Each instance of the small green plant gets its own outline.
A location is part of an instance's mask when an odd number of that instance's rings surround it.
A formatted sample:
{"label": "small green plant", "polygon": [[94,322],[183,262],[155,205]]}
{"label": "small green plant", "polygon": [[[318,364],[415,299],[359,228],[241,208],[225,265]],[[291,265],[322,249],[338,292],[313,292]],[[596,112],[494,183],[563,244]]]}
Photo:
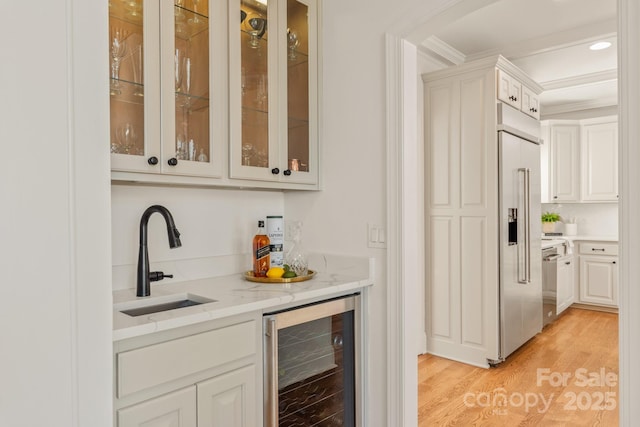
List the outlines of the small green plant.
{"label": "small green plant", "polygon": [[560,221],[560,215],[556,213],[548,212],[546,212],[541,215],[541,218],[542,222],[555,222]]}

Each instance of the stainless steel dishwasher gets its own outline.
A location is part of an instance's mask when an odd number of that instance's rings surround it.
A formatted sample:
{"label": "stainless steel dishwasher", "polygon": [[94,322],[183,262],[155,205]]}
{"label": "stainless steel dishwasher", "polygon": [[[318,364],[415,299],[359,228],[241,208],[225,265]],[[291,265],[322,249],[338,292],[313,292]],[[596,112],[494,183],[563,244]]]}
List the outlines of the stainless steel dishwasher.
{"label": "stainless steel dishwasher", "polygon": [[553,322],[557,317],[557,262],[562,256],[557,245],[542,250],[542,271],[543,323],[543,327]]}

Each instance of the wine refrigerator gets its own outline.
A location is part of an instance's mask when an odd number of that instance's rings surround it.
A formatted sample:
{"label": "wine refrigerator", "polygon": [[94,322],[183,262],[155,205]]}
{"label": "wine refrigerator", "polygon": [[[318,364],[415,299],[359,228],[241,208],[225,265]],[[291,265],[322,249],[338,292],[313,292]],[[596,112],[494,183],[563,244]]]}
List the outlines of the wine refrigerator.
{"label": "wine refrigerator", "polygon": [[291,427],[296,426],[315,427],[360,427],[360,395],[359,391],[360,315],[360,294],[355,294],[287,310],[265,314],[264,318],[265,360],[265,416],[264,426],[269,427]]}

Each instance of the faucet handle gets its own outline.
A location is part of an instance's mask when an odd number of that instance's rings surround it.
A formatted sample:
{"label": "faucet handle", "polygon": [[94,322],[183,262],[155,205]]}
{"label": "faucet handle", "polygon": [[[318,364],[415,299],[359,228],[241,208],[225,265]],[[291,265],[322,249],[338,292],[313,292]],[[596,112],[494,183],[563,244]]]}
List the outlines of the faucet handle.
{"label": "faucet handle", "polygon": [[150,272],[149,274],[149,278],[150,282],[163,280],[165,278],[174,278],[173,274],[165,274],[161,271],[157,271],[155,272]]}

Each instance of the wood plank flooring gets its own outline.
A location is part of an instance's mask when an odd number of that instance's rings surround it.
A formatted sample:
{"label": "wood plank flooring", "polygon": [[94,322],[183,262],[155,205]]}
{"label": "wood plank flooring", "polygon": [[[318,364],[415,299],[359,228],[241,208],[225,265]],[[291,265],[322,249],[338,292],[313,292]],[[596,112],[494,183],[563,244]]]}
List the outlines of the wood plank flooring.
{"label": "wood plank flooring", "polygon": [[618,426],[618,314],[569,308],[559,319],[510,356],[506,361],[496,367],[488,369],[479,368],[431,355],[423,355],[418,358],[419,383],[418,388],[419,426],[546,426]]}

